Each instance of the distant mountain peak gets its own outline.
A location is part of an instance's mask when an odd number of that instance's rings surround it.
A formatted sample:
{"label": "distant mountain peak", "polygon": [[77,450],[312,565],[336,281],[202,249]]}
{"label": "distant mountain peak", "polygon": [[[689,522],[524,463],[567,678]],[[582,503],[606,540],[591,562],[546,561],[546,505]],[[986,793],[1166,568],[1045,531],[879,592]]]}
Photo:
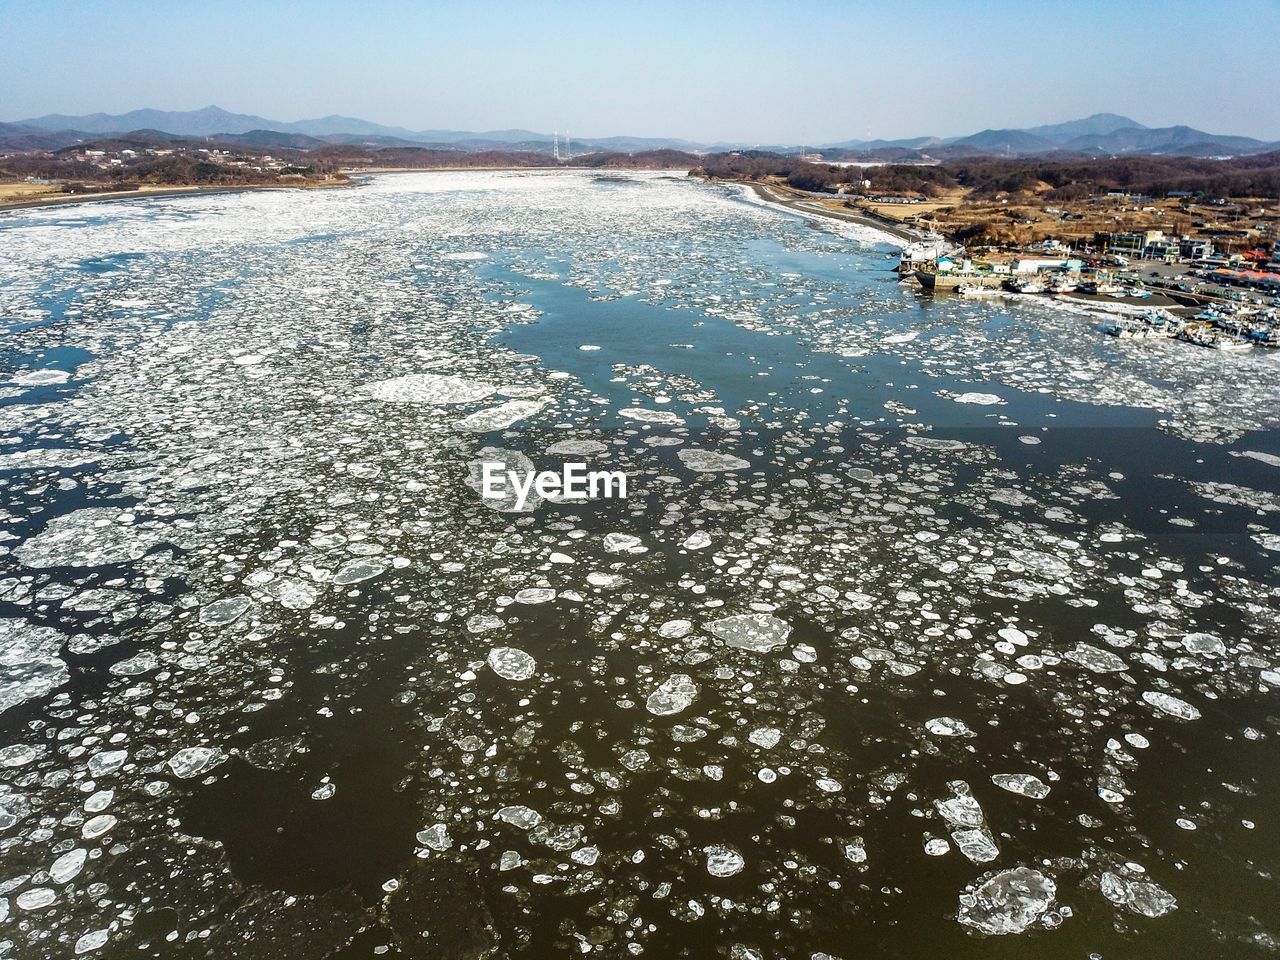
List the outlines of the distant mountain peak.
{"label": "distant mountain peak", "polygon": [[1147,129],[1143,125],[1127,117],[1112,113],[1096,113],[1084,118],[1060,123],[1027,128],[1024,132],[1047,140],[1054,144],[1061,145],[1083,136],[1105,136],[1123,129]]}
{"label": "distant mountain peak", "polygon": [[[519,129],[478,132],[441,129],[411,130],[336,114],[287,123],[228,111],[214,103],[193,111],[142,109],[116,115],[98,113],[82,116],[48,115],[5,125],[0,131],[0,142],[66,144],[97,137],[117,136],[142,130],[162,132],[172,137],[227,137],[247,144],[268,144],[309,149],[321,143],[353,143],[382,146],[446,146],[461,150],[503,149],[548,151],[552,135]],[[1168,154],[1184,151],[1192,155],[1209,156],[1257,153],[1274,147],[1250,138],[1212,135],[1186,126],[1151,129],[1123,115],[1101,112],[1076,120],[1025,129],[987,129],[968,136],[943,139],[925,136],[898,140],[850,141],[820,145],[819,150],[850,150],[866,155],[883,152],[883,159],[937,158],[976,155],[1039,155],[1064,150],[1087,154]],[[745,143],[702,144],[673,138],[618,136],[574,139],[576,151],[639,151],[669,148],[693,151],[751,148]],[[775,148],[795,152],[795,146]]]}

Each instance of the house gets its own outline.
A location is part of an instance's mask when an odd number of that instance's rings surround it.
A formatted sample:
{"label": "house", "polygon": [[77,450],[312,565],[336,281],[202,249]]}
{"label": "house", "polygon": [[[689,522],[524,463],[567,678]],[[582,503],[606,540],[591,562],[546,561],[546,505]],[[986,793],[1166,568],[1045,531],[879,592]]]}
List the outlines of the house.
{"label": "house", "polygon": [[1202,260],[1211,257],[1214,252],[1212,241],[1206,238],[1195,238],[1184,236],[1179,239],[1179,254],[1182,259],[1189,260]]}
{"label": "house", "polygon": [[1167,237],[1161,229],[1147,229],[1111,234],[1107,244],[1107,251],[1113,255],[1133,259],[1163,260],[1169,262],[1177,260],[1179,256],[1179,242],[1173,238]]}
{"label": "house", "polygon": [[1043,271],[1056,270],[1078,271],[1082,269],[1083,264],[1081,260],[1062,257],[1056,258],[1030,257],[1023,256],[1015,258],[1012,262],[1012,272],[1016,274],[1031,274]]}

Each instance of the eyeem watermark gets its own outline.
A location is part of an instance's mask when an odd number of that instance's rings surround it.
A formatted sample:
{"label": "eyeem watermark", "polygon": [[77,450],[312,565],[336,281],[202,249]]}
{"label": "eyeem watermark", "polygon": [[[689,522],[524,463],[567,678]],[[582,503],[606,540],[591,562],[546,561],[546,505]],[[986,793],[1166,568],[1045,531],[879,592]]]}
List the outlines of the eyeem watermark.
{"label": "eyeem watermark", "polygon": [[566,463],[560,472],[511,470],[505,462],[485,461],[481,470],[481,495],[487,499],[501,499],[511,491],[515,492],[517,510],[523,510],[532,492],[542,499],[627,498],[627,476],[625,472],[588,470],[586,463]]}

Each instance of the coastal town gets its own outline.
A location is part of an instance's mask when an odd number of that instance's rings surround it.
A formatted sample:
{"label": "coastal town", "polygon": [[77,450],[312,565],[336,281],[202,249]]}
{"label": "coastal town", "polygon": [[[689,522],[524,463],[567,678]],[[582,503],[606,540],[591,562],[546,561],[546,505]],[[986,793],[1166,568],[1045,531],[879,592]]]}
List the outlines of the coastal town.
{"label": "coastal town", "polygon": [[969,197],[957,190],[933,198],[920,193],[876,193],[871,178],[834,191],[797,189],[778,177],[764,177],[749,182],[759,198],[805,213],[882,229],[904,245],[896,268],[906,283],[926,294],[996,299],[1029,296],[1057,298],[1099,319],[1098,330],[1123,339],[1169,339],[1234,352],[1280,345],[1280,206],[1275,199],[1210,198],[1194,191],[1170,191],[1161,198],[1114,189],[1072,201],[1038,204],[1026,196]]}

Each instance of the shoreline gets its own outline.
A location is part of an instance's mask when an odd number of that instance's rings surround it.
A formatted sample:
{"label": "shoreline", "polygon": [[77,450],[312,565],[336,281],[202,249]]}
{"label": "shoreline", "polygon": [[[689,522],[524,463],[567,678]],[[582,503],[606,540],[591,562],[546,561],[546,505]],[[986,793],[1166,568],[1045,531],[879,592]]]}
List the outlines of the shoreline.
{"label": "shoreline", "polygon": [[[596,168],[555,166],[508,166],[473,166],[418,168],[412,167],[362,168],[345,169],[339,172],[350,179],[344,182],[328,182],[309,185],[281,183],[226,185],[175,185],[141,190],[75,194],[48,194],[28,199],[6,201],[0,200],[0,215],[13,211],[97,202],[111,202],[144,199],[272,190],[317,190],[357,186],[359,177],[392,174],[463,172],[550,172],[554,171],[597,172]],[[651,168],[599,168],[600,171],[649,172]],[[670,172],[689,173],[685,168],[673,168]],[[654,168],[654,173],[663,168]]]}
{"label": "shoreline", "polygon": [[195,195],[208,195],[270,190],[312,190],[351,186],[352,182],[330,183],[308,186],[288,184],[198,185],[164,187],[129,191],[107,191],[99,193],[48,195],[30,199],[11,201],[0,201],[0,215],[9,212],[45,207],[54,207],[96,202],[110,202]]}
{"label": "shoreline", "polygon": [[874,230],[892,238],[896,243],[904,245],[913,243],[921,239],[921,234],[904,227],[890,224],[864,215],[831,210],[804,201],[781,196],[768,186],[752,181],[736,181],[764,203],[781,207],[803,216],[814,216],[857,225]]}
{"label": "shoreline", "polygon": [[500,165],[496,166],[423,167],[389,167],[367,168],[344,168],[341,173],[350,176],[414,173],[453,172],[502,172],[570,170],[585,170],[589,168],[566,168],[562,166],[523,166]]}

